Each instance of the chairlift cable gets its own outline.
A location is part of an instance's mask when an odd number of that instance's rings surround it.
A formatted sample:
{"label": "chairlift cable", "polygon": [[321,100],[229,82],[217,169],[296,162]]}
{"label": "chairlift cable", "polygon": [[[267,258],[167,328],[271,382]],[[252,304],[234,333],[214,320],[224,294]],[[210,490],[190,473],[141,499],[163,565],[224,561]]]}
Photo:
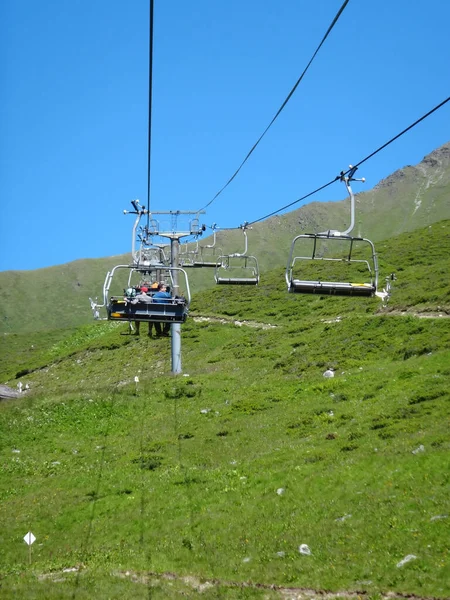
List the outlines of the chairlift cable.
{"label": "chairlift cable", "polygon": [[[412,124],[398,134],[376,150],[366,157],[353,166],[356,168],[362,164],[382,150],[418,124],[436,111],[448,102],[450,101],[450,96],[442,102],[427,113],[421,117]],[[347,171],[345,174],[349,173]]]}
{"label": "chairlift cable", "polygon": [[350,169],[337,176],[332,180],[322,186],[294,201],[248,224],[252,225],[277,214],[282,211],[295,205],[329,186],[336,181],[340,180],[342,175],[347,175],[353,169],[355,169],[392,143],[432,114],[450,101],[450,96],[413,123],[363,159],[357,163]]}
{"label": "chairlift cable", "polygon": [[222,193],[235,178],[256,148],[287,104],[293,95],[325,41],[328,36],[337,22],[349,1],[350,0],[344,0],[344,1],[329,27],[301,75],[298,79],[279,109],[268,125],[242,161],[238,168],[225,184],[205,206],[199,210],[203,210],[210,206],[215,199]]}
{"label": "chairlift cable", "polygon": [[252,225],[268,218],[275,215],[280,212],[298,203],[315,194],[324,189],[332,184],[336,181],[340,179],[340,175],[335,178],[324,185],[307,194],[302,197],[279,209],[265,216],[251,222],[250,225]]}
{"label": "chairlift cable", "polygon": [[151,161],[151,140],[152,118],[152,92],[153,70],[153,33],[154,11],[154,0],[150,0],[149,25],[149,84],[148,91],[149,89],[148,98],[148,145],[147,168],[147,232],[149,228],[150,212],[150,192],[151,188],[150,183],[151,167],[150,169]]}

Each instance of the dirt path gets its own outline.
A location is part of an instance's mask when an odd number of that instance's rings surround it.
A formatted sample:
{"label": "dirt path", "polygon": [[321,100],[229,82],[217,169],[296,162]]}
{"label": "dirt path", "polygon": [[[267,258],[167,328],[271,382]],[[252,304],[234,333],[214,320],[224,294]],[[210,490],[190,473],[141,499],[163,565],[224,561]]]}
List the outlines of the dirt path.
{"label": "dirt path", "polygon": [[[192,316],[193,322],[201,323],[212,322],[210,323],[231,324],[241,328],[242,326],[265,330],[277,328],[278,325],[264,323],[245,320],[237,320],[230,318],[203,316]],[[394,311],[385,312],[381,311],[374,314],[374,316],[411,316],[417,318],[427,318],[431,319],[450,318],[450,314],[443,312],[422,312]],[[342,321],[342,316],[329,319],[321,319],[321,322],[329,323]]]}
{"label": "dirt path", "polygon": [[225,324],[233,324],[238,327],[244,326],[249,327],[260,329],[272,329],[278,327],[275,325],[250,321],[245,320],[241,321],[233,319],[220,318],[216,317],[196,316],[192,316],[194,322],[209,322]]}
{"label": "dirt path", "polygon": [[419,318],[449,318],[450,314],[444,311],[440,312],[420,312],[398,311],[392,311],[388,312],[376,313],[379,314],[384,314],[388,316],[411,316]]}
{"label": "dirt path", "polygon": [[[162,580],[178,581],[198,594],[217,586],[224,588],[248,588],[271,591],[271,597],[277,596],[282,600],[310,600],[319,598],[325,600],[341,600],[357,598],[364,599],[374,598],[375,593],[371,591],[346,591],[332,592],[325,590],[283,586],[250,582],[238,582],[226,580],[211,579],[203,580],[195,576],[183,576],[172,573],[140,573],[129,571],[116,571],[111,575],[124,579],[129,579],[137,583],[152,585]],[[376,596],[381,600],[407,599],[412,600],[434,600],[431,598],[426,598],[410,594],[404,594],[392,592],[376,592]],[[371,584],[371,582],[361,582],[362,586]]]}

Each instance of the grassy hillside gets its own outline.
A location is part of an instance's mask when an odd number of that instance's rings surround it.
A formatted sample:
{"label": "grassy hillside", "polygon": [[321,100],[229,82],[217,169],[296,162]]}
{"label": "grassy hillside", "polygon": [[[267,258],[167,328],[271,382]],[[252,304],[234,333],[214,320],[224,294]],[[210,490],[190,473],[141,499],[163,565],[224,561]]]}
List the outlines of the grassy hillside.
{"label": "grassy hillside", "polygon": [[[129,262],[129,254],[107,259],[80,260],[76,262],[35,271],[13,271],[0,273],[0,300],[3,310],[0,322],[0,332],[27,332],[76,326],[89,323],[92,317],[88,297],[102,297],[102,288],[106,273],[114,265]],[[367,237],[375,242],[381,242],[405,232],[411,232],[450,217],[450,142],[431,153],[418,165],[405,167],[379,183],[373,190],[356,194],[356,222],[353,234]],[[286,267],[292,238],[302,232],[322,231],[332,228],[344,230],[350,223],[350,203],[348,198],[340,202],[314,202],[282,216],[275,216],[255,225],[248,233],[249,244],[248,251],[259,260],[263,283],[271,269]],[[240,230],[218,232],[217,245],[226,253],[243,252],[244,240]],[[189,273],[191,288],[194,292],[214,287],[214,269],[190,269]],[[377,250],[384,261],[384,242]],[[200,245],[211,243],[213,238],[200,239]],[[360,184],[354,184],[355,193],[362,189]],[[382,269],[382,278],[390,272]]]}
{"label": "grassy hillside", "polygon": [[[0,382],[16,387],[18,379],[31,388],[28,396],[0,403],[1,458],[3,470],[0,482],[1,598],[177,598],[182,597],[292,599],[328,592],[379,598],[388,594],[435,598],[449,598],[449,457],[450,285],[446,276],[450,238],[448,221],[381,244],[383,269],[397,273],[393,296],[386,309],[377,299],[335,298],[286,294],[283,269],[270,270],[258,288],[216,287],[195,295],[190,319],[182,327],[183,376],[171,376],[170,340],[126,335],[126,324],[101,322],[70,329],[1,336]],[[30,530],[37,538],[30,555],[22,537]],[[335,378],[325,379],[322,374],[329,365],[336,369]]]}
{"label": "grassy hillside", "polygon": [[4,333],[42,331],[52,328],[76,326],[88,322],[92,317],[89,301],[90,296],[101,296],[103,284],[107,271],[117,264],[129,264],[129,254],[100,259],[85,259],[61,265],[33,271],[7,271],[0,274],[1,289],[0,296],[2,307],[1,326],[0,331]]}

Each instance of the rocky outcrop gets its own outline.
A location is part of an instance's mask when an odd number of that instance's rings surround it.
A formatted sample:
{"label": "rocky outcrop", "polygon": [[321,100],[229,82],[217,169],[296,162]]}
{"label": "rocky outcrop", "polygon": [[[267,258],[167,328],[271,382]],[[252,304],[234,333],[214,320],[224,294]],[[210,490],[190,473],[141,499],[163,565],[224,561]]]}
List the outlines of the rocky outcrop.
{"label": "rocky outcrop", "polygon": [[439,166],[448,166],[450,163],[450,142],[443,145],[424,157],[422,163],[433,168]]}
{"label": "rocky outcrop", "polygon": [[450,141],[425,156],[421,162],[415,166],[408,165],[396,171],[384,179],[381,180],[373,189],[375,190],[390,187],[400,182],[410,175],[414,176],[418,175],[424,177],[428,170],[437,168],[444,169],[450,166]]}
{"label": "rocky outcrop", "polygon": [[15,399],[20,397],[24,395],[25,392],[20,392],[17,390],[11,388],[3,384],[0,384],[0,400],[7,399]]}

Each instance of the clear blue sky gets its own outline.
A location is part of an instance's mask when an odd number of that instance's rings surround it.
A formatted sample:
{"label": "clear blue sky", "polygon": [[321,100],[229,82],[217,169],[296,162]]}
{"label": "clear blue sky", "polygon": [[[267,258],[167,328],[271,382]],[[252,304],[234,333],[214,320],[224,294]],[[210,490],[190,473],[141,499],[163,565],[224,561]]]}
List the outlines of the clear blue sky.
{"label": "clear blue sky", "polygon": [[[149,24],[149,0],[118,1],[4,0],[0,5],[0,270],[35,269],[87,258],[109,256],[130,251],[133,217],[121,214],[135,198],[147,203],[148,52]],[[341,5],[343,0],[191,0],[155,0],[151,192],[151,210],[197,210],[203,207],[228,180],[277,111],[305,67]],[[291,100],[234,181],[211,205],[201,221],[226,228],[261,218],[329,181],[350,163],[355,164],[450,95],[449,0],[396,0],[392,2],[350,1]],[[367,182],[356,190],[369,189],[398,168],[419,162],[424,156],[450,139],[450,102],[360,168]],[[346,196],[342,185],[337,182],[310,200],[337,200]]]}

